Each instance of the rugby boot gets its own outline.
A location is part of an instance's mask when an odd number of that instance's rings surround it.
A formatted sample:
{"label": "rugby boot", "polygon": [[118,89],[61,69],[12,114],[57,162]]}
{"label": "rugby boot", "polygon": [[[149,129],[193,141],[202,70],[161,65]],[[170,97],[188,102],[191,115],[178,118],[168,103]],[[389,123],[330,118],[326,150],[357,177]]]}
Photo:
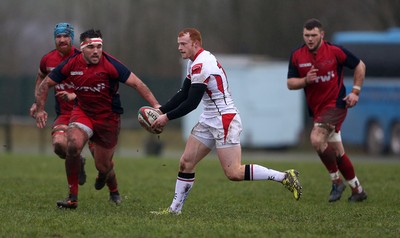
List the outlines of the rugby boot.
{"label": "rugby boot", "polygon": [[285,177],[282,181],[282,183],[289,191],[293,193],[294,198],[297,200],[299,200],[302,194],[302,187],[298,178],[299,174],[299,172],[292,169],[285,171]]}
{"label": "rugby boot", "polygon": [[63,200],[61,200],[57,201],[57,207],[61,209],[76,209],[78,205],[78,203],[77,196],[75,195],[69,194],[69,196]]}
{"label": "rugby boot", "polygon": [[348,198],[348,202],[361,202],[366,199],[367,199],[367,194],[364,190],[360,193],[356,192],[353,192],[351,196]]}
{"label": "rugby boot", "polygon": [[340,200],[341,196],[343,192],[346,188],[346,184],[342,181],[338,183],[333,183],[328,202],[334,202]]}
{"label": "rugby boot", "polygon": [[114,192],[110,192],[110,197],[109,199],[110,203],[115,203],[117,205],[121,204],[122,200],[120,195],[118,191]]}
{"label": "rugby boot", "polygon": [[104,187],[106,183],[107,175],[100,173],[98,173],[98,176],[96,178],[95,185],[94,185],[96,190],[100,190]]}

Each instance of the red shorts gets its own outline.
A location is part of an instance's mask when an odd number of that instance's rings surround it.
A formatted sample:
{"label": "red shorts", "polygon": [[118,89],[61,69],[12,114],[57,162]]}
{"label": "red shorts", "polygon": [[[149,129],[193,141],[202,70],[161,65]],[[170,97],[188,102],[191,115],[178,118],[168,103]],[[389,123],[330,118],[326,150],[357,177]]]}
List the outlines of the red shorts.
{"label": "red shorts", "polygon": [[314,123],[322,123],[331,125],[335,126],[335,132],[339,132],[341,128],[341,126],[345,119],[347,114],[347,109],[345,108],[327,108],[326,110],[322,111],[319,115],[314,118]]}
{"label": "red shorts", "polygon": [[59,125],[66,125],[66,127],[69,123],[71,115],[69,114],[67,115],[61,115],[57,116],[55,120],[54,119],[53,128]]}
{"label": "red shorts", "polygon": [[61,115],[57,116],[55,120],[54,121],[52,129],[52,136],[60,135],[66,133],[67,128],[69,124],[70,118],[70,114],[67,115],[63,114],[65,115]]}
{"label": "red shorts", "polygon": [[93,131],[93,134],[89,140],[107,149],[110,149],[116,146],[118,140],[118,136],[120,131],[120,114],[112,112],[104,114],[105,113],[101,114],[90,117],[85,114],[82,109],[77,106],[75,106],[71,113],[70,123],[76,122],[85,125]]}

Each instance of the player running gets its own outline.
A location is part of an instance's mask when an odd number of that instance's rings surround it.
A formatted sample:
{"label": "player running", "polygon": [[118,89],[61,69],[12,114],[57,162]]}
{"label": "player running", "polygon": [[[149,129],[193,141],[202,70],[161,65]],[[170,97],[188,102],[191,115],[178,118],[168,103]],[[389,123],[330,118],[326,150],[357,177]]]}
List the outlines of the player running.
{"label": "player running", "polygon": [[[311,19],[306,21],[303,27],[303,39],[305,44],[301,47],[292,52],[289,65],[287,84],[288,88],[292,90],[304,89],[306,100],[310,114],[313,118],[314,124],[310,137],[311,143],[329,173],[332,183],[332,188],[329,197],[329,202],[334,202],[339,200],[346,186],[341,177],[339,171],[352,189],[352,193],[348,200],[350,202],[359,202],[367,199],[367,195],[356,175],[351,160],[345,152],[342,142],[340,132],[341,126],[347,114],[347,108],[352,108],[357,104],[365,75],[366,66],[362,61],[347,50],[323,40],[324,34],[321,22],[316,19]],[[354,84],[351,92],[346,95],[346,90],[343,83],[343,76],[344,66],[354,70]]]}
{"label": "player running", "polygon": [[[55,106],[56,116],[52,130],[52,142],[54,153],[58,155],[62,159],[66,159],[66,153],[67,143],[66,132],[70,118],[71,112],[74,104],[76,96],[73,91],[73,86],[67,80],[63,83],[58,85],[54,88],[55,96]],[[74,35],[74,27],[69,23],[58,23],[54,29],[54,36],[56,48],[42,57],[35,84],[35,94],[36,96],[40,84],[49,73],[64,60],[79,52],[73,45]],[[80,154],[81,167],[79,177],[79,184],[82,185],[86,182],[86,175],[84,167],[85,163],[85,158]],[[35,118],[37,107],[37,105],[35,101],[30,108],[30,115]]]}
{"label": "player running", "polygon": [[98,174],[95,184],[95,189],[100,190],[107,184],[110,194],[110,201],[116,204],[121,203],[121,197],[119,193],[115,171],[113,157],[120,129],[120,116],[123,112],[118,91],[120,82],[125,84],[135,89],[151,106],[156,107],[160,106],[150,90],[142,81],[118,60],[103,51],[103,41],[101,31],[92,29],[84,32],[80,35],[80,42],[81,53],[76,54],[56,67],[44,80],[40,85],[36,96],[37,102],[37,111],[36,118],[38,127],[43,128],[46,124],[46,114],[44,108],[49,88],[61,84],[67,80],[73,85],[77,99],[77,104],[72,111],[67,133],[68,143],[66,161],[70,169],[66,172],[69,186],[69,195],[66,199],[57,202],[57,207],[75,209],[78,205],[78,191],[79,155],[86,143],[91,140],[95,163]]}
{"label": "player running", "polygon": [[255,164],[241,164],[241,154],[240,135],[242,128],[239,112],[235,106],[228,88],[228,81],[224,70],[212,54],[202,48],[202,41],[201,34],[197,29],[189,28],[181,31],[178,35],[178,49],[183,59],[189,59],[187,67],[187,75],[182,87],[168,102],[158,109],[163,113],[152,125],[153,129],[162,128],[170,121],[185,116],[197,107],[202,100],[203,104],[203,111],[198,122],[194,127],[187,141],[185,149],[180,159],[180,165],[175,187],[175,193],[171,204],[166,210],[151,212],[157,214],[180,214],[186,199],[195,181],[195,166],[215,148],[222,167],[227,178],[232,181],[243,181],[270,180],[282,183],[293,195],[296,200],[300,198],[302,189],[298,177],[298,172],[292,169],[282,172],[271,169]]}

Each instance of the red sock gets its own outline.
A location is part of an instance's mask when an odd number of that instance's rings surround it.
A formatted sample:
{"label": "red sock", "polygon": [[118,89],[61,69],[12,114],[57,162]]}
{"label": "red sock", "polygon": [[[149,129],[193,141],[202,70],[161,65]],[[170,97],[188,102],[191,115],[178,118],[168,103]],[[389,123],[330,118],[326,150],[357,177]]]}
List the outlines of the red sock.
{"label": "red sock", "polygon": [[338,158],[337,157],[337,161],[338,167],[340,171],[344,178],[348,181],[354,178],[355,176],[355,171],[351,161],[347,154],[343,154],[343,156]]}
{"label": "red sock", "polygon": [[112,159],[111,164],[111,169],[108,174],[106,183],[108,187],[110,192],[114,192],[118,191],[118,186],[115,172],[113,168],[114,166],[114,162]]}
{"label": "red sock", "polygon": [[118,191],[118,186],[116,176],[114,170],[111,170],[108,175],[108,177],[106,183],[108,187],[110,192],[114,192]]}
{"label": "red sock", "polygon": [[67,176],[67,180],[69,185],[70,191],[69,193],[75,195],[79,194],[78,193],[78,183],[79,179],[80,167],[81,161],[79,157],[77,158],[71,158],[67,157],[65,161],[66,172]]}
{"label": "red sock", "polygon": [[318,154],[322,162],[325,166],[329,173],[334,173],[338,171],[338,167],[336,159],[336,153],[332,147],[328,145],[324,152]]}

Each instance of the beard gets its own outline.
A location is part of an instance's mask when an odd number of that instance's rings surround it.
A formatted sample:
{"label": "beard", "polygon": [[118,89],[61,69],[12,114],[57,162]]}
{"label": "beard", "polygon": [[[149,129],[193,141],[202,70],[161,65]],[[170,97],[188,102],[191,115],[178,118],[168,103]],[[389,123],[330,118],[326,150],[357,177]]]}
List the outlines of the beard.
{"label": "beard", "polygon": [[314,53],[318,50],[322,43],[322,38],[320,38],[316,45],[313,46],[315,47],[309,48],[310,53],[311,52]]}
{"label": "beard", "polygon": [[66,48],[65,46],[61,47],[58,43],[56,46],[56,48],[60,53],[64,55],[68,55],[71,51],[72,47],[72,45],[68,45]]}

